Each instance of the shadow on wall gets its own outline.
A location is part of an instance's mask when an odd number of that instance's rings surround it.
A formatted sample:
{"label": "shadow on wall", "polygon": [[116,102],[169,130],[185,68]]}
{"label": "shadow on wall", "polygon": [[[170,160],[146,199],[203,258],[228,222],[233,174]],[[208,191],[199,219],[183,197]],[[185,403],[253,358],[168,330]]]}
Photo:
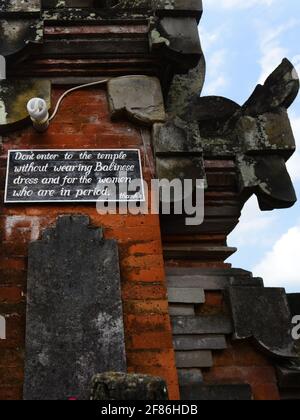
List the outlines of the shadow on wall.
{"label": "shadow on wall", "polygon": [[0,316],[0,340],[5,340],[6,338],[6,321],[4,317],[2,316]]}

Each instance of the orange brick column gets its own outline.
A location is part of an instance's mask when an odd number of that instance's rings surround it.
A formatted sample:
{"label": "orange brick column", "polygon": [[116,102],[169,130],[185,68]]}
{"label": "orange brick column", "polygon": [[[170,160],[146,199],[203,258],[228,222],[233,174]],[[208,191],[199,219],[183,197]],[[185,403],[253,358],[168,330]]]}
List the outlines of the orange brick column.
{"label": "orange brick column", "polygon": [[[5,315],[7,322],[7,340],[0,341],[0,399],[20,399],[22,395],[24,355],[27,250],[29,241],[37,240],[44,229],[55,222],[58,216],[64,214],[87,214],[94,226],[103,226],[106,238],[113,238],[118,241],[119,247],[128,367],[128,371],[157,375],[165,378],[168,384],[170,399],[177,399],[179,395],[168,306],[160,228],[159,217],[151,215],[140,216],[124,215],[98,215],[95,204],[27,205],[3,205],[3,193],[7,153],[10,149],[63,149],[140,148],[143,156],[143,143],[139,128],[127,122],[111,123],[109,115],[105,90],[91,89],[77,92],[66,98],[57,116],[46,133],[40,134],[29,128],[12,134],[4,138],[1,153],[1,205],[0,232],[1,236],[0,255],[0,314]],[[67,88],[53,88],[53,104]],[[149,168],[143,167],[144,177],[149,181],[151,177]]]}

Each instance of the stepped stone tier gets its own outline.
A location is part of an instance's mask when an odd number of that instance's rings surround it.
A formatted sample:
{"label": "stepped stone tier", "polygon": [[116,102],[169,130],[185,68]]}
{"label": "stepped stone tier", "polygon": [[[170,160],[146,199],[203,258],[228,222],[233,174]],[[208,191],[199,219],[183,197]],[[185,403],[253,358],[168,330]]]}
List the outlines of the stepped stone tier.
{"label": "stepped stone tier", "polygon": [[[300,294],[287,295],[283,289],[265,288],[262,280],[243,270],[234,268],[226,261],[237,249],[227,246],[227,238],[237,225],[245,203],[255,193],[262,211],[292,207],[297,198],[285,164],[295,151],[295,142],[287,111],[298,94],[299,80],[294,66],[285,58],[262,85],[257,86],[243,105],[225,98],[201,96],[206,70],[198,29],[202,13],[202,0],[31,0],[25,1],[5,0],[0,3],[0,53],[6,60],[6,80],[0,80],[0,192],[0,319],[5,321],[5,334],[0,335],[0,399],[89,399],[92,388],[92,399],[139,398],[146,394],[151,399],[220,400],[300,399],[300,343],[292,335],[292,317],[300,314]],[[140,151],[144,179],[149,183],[154,178],[205,180],[205,221],[199,226],[185,225],[186,215],[102,215],[96,212],[95,203],[4,203],[4,195],[8,155],[11,150],[136,149]],[[53,111],[59,97],[71,87],[100,80],[104,83],[76,91],[66,97],[47,131],[40,133],[34,130],[26,111],[26,103],[33,97],[42,97]]]}

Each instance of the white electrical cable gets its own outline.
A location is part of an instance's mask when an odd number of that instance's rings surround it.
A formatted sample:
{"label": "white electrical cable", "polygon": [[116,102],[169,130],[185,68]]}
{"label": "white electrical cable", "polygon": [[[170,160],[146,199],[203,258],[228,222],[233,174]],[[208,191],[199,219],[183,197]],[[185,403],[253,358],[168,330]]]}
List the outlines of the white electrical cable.
{"label": "white electrical cable", "polygon": [[49,117],[48,109],[47,104],[45,100],[41,98],[32,98],[27,104],[27,109],[32,121],[34,126],[37,131],[42,132],[46,131],[48,127],[50,122],[56,117],[57,113],[62,102],[65,97],[72,92],[83,88],[101,84],[104,84],[108,82],[108,78],[103,80],[89,83],[74,87],[65,92],[59,99],[51,116]]}
{"label": "white electrical cable", "polygon": [[53,112],[49,119],[49,123],[50,122],[55,118],[61,104],[63,100],[66,96],[74,91],[87,87],[93,86],[95,85],[104,84],[108,82],[108,79],[103,79],[105,80],[90,83],[81,85],[70,89],[63,94],[59,99]]}

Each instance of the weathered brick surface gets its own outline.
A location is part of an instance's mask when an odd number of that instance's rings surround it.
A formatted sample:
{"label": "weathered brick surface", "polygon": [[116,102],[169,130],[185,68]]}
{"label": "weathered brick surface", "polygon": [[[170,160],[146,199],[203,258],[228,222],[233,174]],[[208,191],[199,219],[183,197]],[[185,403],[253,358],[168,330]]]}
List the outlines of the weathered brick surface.
{"label": "weathered brick surface", "polygon": [[[140,148],[144,163],[144,148],[140,130],[128,122],[110,122],[105,91],[97,88],[79,91],[74,93],[65,99],[57,116],[46,133],[40,134],[29,128],[14,133],[4,138],[0,159],[0,189],[1,193],[0,218],[0,314],[7,317],[7,340],[0,341],[0,358],[6,366],[0,366],[0,399],[21,399],[24,363],[25,306],[27,257],[28,243],[39,238],[43,230],[54,223],[60,214],[85,214],[89,216],[93,225],[104,227],[106,239],[115,238],[119,244],[125,324],[125,330],[129,372],[152,374],[162,376],[168,382],[171,399],[178,398],[178,387],[167,300],[159,220],[158,216],[99,215],[93,204],[51,205],[3,205],[3,194],[7,152],[12,149],[115,148]],[[53,104],[65,88],[54,89]],[[144,165],[143,171],[146,179],[150,180],[150,169]]]}
{"label": "weathered brick surface", "polygon": [[[248,384],[252,387],[253,398],[256,400],[279,400],[279,394],[275,370],[270,359],[269,359],[256,347],[249,341],[233,341],[228,337],[227,341],[228,347],[226,350],[218,351],[213,351],[213,368],[208,371],[204,371],[204,380],[209,384]],[[223,303],[219,308],[225,308]]]}
{"label": "weathered brick surface", "polygon": [[271,366],[235,366],[231,364],[225,367],[215,367],[204,373],[204,379],[206,383],[211,384],[231,384],[242,383],[249,384],[252,389],[253,396],[255,400],[276,400],[280,399],[278,390],[274,368]]}
{"label": "weathered brick surface", "polygon": [[[280,399],[276,375],[272,360],[264,355],[261,350],[254,346],[251,341],[234,341],[227,335],[227,349],[223,350],[213,351],[213,367],[209,369],[203,369],[204,382],[206,385],[231,384],[247,384],[251,386],[253,397],[256,400],[276,400]],[[196,306],[196,314],[199,316],[226,314],[230,317],[230,312],[224,292],[218,291],[205,291],[206,302],[202,305]],[[176,266],[183,267],[199,267],[207,269],[217,268],[215,263],[204,262],[191,264],[188,262],[180,262],[176,261]],[[226,266],[220,260],[218,268],[231,268],[231,266]],[[172,262],[168,261],[168,266],[175,266]]]}

